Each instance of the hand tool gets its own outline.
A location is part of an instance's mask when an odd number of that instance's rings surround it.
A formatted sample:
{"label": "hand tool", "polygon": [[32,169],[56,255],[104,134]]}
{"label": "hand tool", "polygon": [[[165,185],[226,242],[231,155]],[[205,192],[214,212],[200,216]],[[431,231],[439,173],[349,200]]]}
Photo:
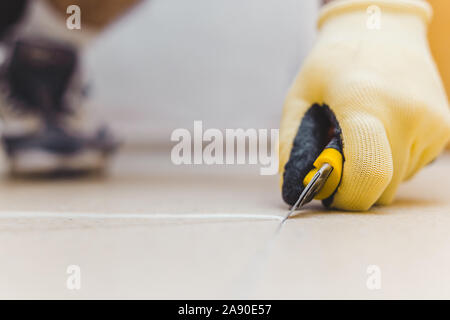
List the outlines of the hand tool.
{"label": "hand tool", "polygon": [[[295,204],[293,205],[283,221],[285,221],[298,209],[314,199],[322,200],[331,196],[339,185],[342,173],[343,157],[340,151],[332,147],[326,147],[316,160],[314,163],[314,167],[306,176],[303,181],[304,188]],[[328,146],[334,145],[331,142]]]}

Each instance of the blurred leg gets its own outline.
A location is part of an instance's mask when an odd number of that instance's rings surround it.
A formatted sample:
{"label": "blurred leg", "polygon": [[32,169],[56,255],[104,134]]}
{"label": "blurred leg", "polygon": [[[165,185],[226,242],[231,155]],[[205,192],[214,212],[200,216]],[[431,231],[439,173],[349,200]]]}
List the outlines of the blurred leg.
{"label": "blurred leg", "polygon": [[24,15],[27,3],[27,0],[17,0],[13,1],[0,1],[0,40],[7,34],[11,31],[11,29]]}
{"label": "blurred leg", "polygon": [[[6,43],[8,56],[1,79],[6,89],[1,109],[4,122],[2,133],[2,142],[14,173],[44,173],[69,170],[84,171],[103,169],[107,158],[115,150],[117,143],[105,127],[86,127],[87,120],[80,116],[80,102],[73,98],[82,96],[82,84],[80,80],[80,48],[85,45],[99,32],[115,21],[140,0],[82,1],[36,0],[21,3],[23,7],[9,6],[10,11],[8,15],[11,21],[3,30],[8,33],[9,39]],[[69,30],[66,26],[67,6],[74,4],[80,5],[82,16],[82,30]]]}

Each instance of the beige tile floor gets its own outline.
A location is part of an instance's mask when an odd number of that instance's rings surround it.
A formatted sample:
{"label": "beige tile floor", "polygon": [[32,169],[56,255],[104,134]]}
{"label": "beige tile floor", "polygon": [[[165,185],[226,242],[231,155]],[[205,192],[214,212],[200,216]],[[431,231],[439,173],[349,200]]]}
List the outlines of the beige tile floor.
{"label": "beige tile floor", "polygon": [[[0,186],[0,298],[315,298],[450,298],[450,155],[446,155],[401,187],[397,201],[390,207],[375,209],[365,214],[325,211],[317,204],[312,204],[301,214],[290,220],[279,230],[280,220],[287,210],[280,200],[277,177],[259,177],[257,167],[176,167],[170,164],[167,153],[151,154],[126,151],[115,160],[109,177],[102,178],[60,179],[55,181],[2,179]],[[69,290],[66,286],[67,277],[66,270],[69,265],[78,265],[81,269],[81,290]],[[377,265],[381,271],[381,290],[369,290],[366,285],[368,265]]]}

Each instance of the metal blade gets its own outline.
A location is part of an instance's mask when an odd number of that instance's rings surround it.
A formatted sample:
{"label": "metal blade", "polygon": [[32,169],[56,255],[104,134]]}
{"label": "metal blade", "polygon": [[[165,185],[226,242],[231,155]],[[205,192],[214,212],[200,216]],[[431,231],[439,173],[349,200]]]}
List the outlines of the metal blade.
{"label": "metal blade", "polygon": [[289,212],[283,221],[283,222],[287,220],[297,209],[303,206],[313,200],[316,195],[318,194],[325,184],[329,176],[333,170],[333,168],[330,164],[326,163],[321,166],[321,167],[316,173],[309,183],[304,189],[296,202],[291,208]]}

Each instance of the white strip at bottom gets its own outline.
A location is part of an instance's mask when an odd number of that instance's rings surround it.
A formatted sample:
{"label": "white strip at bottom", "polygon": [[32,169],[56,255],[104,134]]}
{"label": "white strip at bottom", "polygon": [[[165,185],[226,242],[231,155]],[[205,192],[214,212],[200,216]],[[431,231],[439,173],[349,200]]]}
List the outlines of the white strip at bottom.
{"label": "white strip at bottom", "polygon": [[196,214],[177,214],[163,213],[151,214],[113,213],[109,214],[105,213],[84,213],[62,212],[51,212],[29,211],[6,211],[0,211],[0,219],[29,218],[43,218],[66,219],[132,219],[155,220],[250,220],[283,221],[283,216],[272,215],[235,213]]}

